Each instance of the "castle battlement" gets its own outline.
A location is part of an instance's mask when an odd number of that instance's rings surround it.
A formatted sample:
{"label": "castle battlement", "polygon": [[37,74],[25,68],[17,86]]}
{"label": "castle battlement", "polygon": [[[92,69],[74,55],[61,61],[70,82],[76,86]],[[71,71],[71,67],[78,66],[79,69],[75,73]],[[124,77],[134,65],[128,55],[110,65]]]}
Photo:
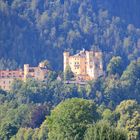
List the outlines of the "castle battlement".
{"label": "castle battlement", "polygon": [[81,80],[83,81],[88,80],[92,80],[97,78],[102,75],[103,75],[103,69],[102,56],[102,52],[92,51],[87,51],[83,50],[78,53],[74,55],[70,55],[70,53],[69,52],[65,52],[63,53],[64,63],[63,61],[64,67],[64,73],[69,65],[71,69],[75,76],[77,80]]}
{"label": "castle battlement", "polygon": [[28,64],[24,64],[24,68],[23,69],[13,70],[0,70],[0,87],[4,90],[10,90],[11,86],[11,85],[15,79],[17,79],[25,81],[29,78],[33,78],[37,80],[43,81],[45,79],[46,75],[47,74],[49,70],[47,69],[46,68],[43,63],[42,61],[40,64],[39,62],[39,66],[35,67],[30,67],[30,65]]}

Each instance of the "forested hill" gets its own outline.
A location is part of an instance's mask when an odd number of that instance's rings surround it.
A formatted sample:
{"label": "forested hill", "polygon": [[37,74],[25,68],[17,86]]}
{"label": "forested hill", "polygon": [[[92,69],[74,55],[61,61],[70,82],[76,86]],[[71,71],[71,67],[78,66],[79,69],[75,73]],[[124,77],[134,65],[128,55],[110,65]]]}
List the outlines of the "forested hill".
{"label": "forested hill", "polygon": [[135,25],[136,27],[140,27],[140,18],[138,18],[140,15],[140,1],[138,0],[97,0],[99,4],[98,4],[101,9],[101,7],[107,9],[111,15],[116,16],[118,16],[125,20],[127,23],[128,24],[130,23]]}
{"label": "forested hill", "polygon": [[[95,140],[99,139],[104,140],[140,140],[140,17],[140,0],[0,0],[0,69],[15,69],[19,66],[23,66],[24,63],[28,63],[31,65],[37,65],[39,61],[46,59],[45,63],[49,69],[44,81],[37,81],[31,78],[27,78],[26,82],[17,80],[12,83],[10,91],[3,91],[0,87],[0,140],[67,140]],[[96,80],[88,81],[85,85],[75,84],[69,84],[71,80],[74,80],[73,73],[68,67],[65,72],[61,72],[62,68],[63,51],[68,49],[71,53],[75,53],[84,48],[87,50],[99,50],[103,51],[105,76],[98,77]],[[5,81],[1,82],[7,86],[7,77]]]}
{"label": "forested hill", "polygon": [[[52,64],[55,70],[60,70],[62,67],[62,52],[67,49],[73,53],[83,48],[88,49],[99,49],[103,51],[105,55],[105,65],[113,55],[118,55],[123,57],[126,64],[140,56],[140,30],[133,25],[128,23],[134,23],[137,27],[138,19],[134,18],[140,16],[136,15],[139,13],[137,9],[139,9],[139,0],[122,0],[113,1],[106,0],[102,1],[94,0],[54,0],[56,1],[48,0],[4,0],[6,1],[0,0],[0,57],[6,59],[11,59],[15,64],[15,60],[19,65],[23,65],[25,63],[29,63],[35,65],[40,61],[44,59],[48,59]],[[0,63],[4,63],[1,60]]]}

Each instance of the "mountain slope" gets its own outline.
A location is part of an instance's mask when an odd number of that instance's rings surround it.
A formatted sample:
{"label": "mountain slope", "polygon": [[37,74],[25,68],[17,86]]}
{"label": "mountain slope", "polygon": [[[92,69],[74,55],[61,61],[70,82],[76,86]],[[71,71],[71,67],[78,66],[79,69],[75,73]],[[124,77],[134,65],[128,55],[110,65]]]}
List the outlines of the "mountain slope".
{"label": "mountain slope", "polygon": [[[40,61],[44,59],[51,61],[52,65],[55,70],[62,70],[62,52],[65,50],[69,50],[72,54],[83,48],[88,50],[93,49],[97,50],[98,49],[102,50],[105,54],[105,65],[113,55],[118,55],[123,57],[126,63],[139,57],[140,53],[139,49],[140,47],[140,29],[135,28],[133,25],[127,25],[124,20],[118,17],[114,17],[117,13],[116,14],[117,9],[124,9],[125,1],[122,2],[118,1],[117,2],[113,1],[109,2],[108,0],[104,1],[105,2],[94,0],[71,0],[59,1],[59,0],[52,2],[51,0],[45,1],[47,0],[26,0],[22,1],[13,0],[5,2],[0,0],[0,50],[0,58],[9,59],[14,59],[19,65],[23,65],[25,63],[29,63],[35,66]],[[118,10],[118,16],[120,12],[122,16],[125,15],[125,11],[122,12]],[[136,6],[131,4],[130,1],[126,3],[132,6],[132,10]],[[126,19],[130,19],[129,15]]]}
{"label": "mountain slope", "polygon": [[118,1],[114,0],[103,0],[105,1],[99,0],[99,7],[102,7],[108,10],[111,15],[118,16],[125,20],[128,24],[130,23],[135,25],[136,27],[140,27],[140,18],[137,17],[140,17],[140,1],[138,0],[116,0]]}

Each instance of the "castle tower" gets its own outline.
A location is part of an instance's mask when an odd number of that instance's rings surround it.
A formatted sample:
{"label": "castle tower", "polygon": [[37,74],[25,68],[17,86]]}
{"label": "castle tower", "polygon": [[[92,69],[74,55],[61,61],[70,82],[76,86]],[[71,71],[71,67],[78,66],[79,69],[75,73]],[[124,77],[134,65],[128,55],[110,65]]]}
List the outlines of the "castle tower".
{"label": "castle tower", "polygon": [[39,65],[40,68],[44,68],[45,67],[44,62],[40,62]]}
{"label": "castle tower", "polygon": [[103,70],[103,64],[102,59],[103,55],[102,57],[102,52],[97,52],[96,51],[95,56],[98,60],[99,62],[99,69],[102,70]]}
{"label": "castle tower", "polygon": [[103,57],[102,52],[96,52],[95,55],[98,61],[98,71],[97,69],[98,73],[98,77],[99,76],[103,75]]}
{"label": "castle tower", "polygon": [[91,79],[94,79],[96,74],[95,73],[95,67],[94,56],[94,52],[92,51],[86,51],[86,56],[87,64],[86,63],[87,70],[87,74],[89,75]]}
{"label": "castle tower", "polygon": [[93,80],[97,78],[102,75],[103,75],[103,69],[102,56],[102,52],[88,51],[82,50],[84,51],[80,51],[80,53],[78,53],[72,56],[70,56],[69,52],[64,52],[63,55],[64,60],[63,62],[64,68],[64,72],[66,71],[66,67],[69,66],[70,66],[70,67],[72,71],[78,78],[79,79],[89,80]]}
{"label": "castle tower", "polygon": [[69,52],[64,52],[63,55],[63,59],[64,69],[64,73],[66,69],[66,68],[69,64]]}
{"label": "castle tower", "polygon": [[26,81],[29,73],[29,64],[24,64],[24,81]]}

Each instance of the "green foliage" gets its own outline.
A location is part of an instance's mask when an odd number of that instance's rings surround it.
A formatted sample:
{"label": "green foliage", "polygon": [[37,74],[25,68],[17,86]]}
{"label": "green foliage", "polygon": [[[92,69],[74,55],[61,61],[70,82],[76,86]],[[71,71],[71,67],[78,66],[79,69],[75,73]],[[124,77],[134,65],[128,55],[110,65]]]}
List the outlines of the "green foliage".
{"label": "green foliage", "polygon": [[52,69],[52,67],[49,61],[47,60],[45,60],[40,63],[43,63],[44,67],[45,67],[50,70]]}
{"label": "green foliage", "polygon": [[7,69],[11,70],[15,70],[17,68],[17,64],[15,60],[13,60],[1,58],[0,61],[0,70],[7,70]]}
{"label": "green foliage", "polygon": [[116,112],[119,116],[118,123],[118,127],[120,128],[124,128],[128,133],[128,139],[131,140],[135,139],[135,140],[139,139],[140,133],[140,105],[138,105],[138,103],[136,101],[132,100],[126,100],[128,101],[124,101],[120,103],[121,104],[117,106],[116,111]]}
{"label": "green foliage", "polygon": [[126,83],[128,86],[131,85],[136,86],[139,78],[140,78],[140,57],[138,60],[134,61],[131,62],[128,66],[126,70],[125,72],[124,70],[122,77],[121,78],[125,85]]}
{"label": "green foliage", "polygon": [[110,61],[107,67],[107,72],[110,74],[114,74],[115,75],[116,74],[121,75],[123,71],[124,67],[123,62],[121,57],[117,56],[118,57],[113,57]]}
{"label": "green foliage", "polygon": [[57,79],[58,75],[55,71],[49,71],[46,77],[47,78],[47,82],[55,81]]}
{"label": "green foliage", "polygon": [[[10,138],[17,133],[16,137],[22,135],[19,128],[27,129],[23,136],[24,137],[34,139],[47,139],[49,134],[50,140],[53,136],[59,139],[63,137],[69,139],[82,139],[83,135],[87,128],[84,119],[89,124],[95,122],[94,113],[91,122],[90,117],[86,117],[86,115],[91,115],[94,108],[90,109],[91,105],[87,103],[85,108],[83,102],[83,109],[79,102],[83,99],[74,99],[79,101],[74,102],[66,101],[71,103],[66,103],[65,107],[63,107],[64,102],[59,105],[58,104],[68,98],[78,97],[92,100],[99,106],[95,114],[99,113],[103,120],[108,120],[112,126],[116,124],[119,129],[124,129],[127,131],[129,140],[132,136],[135,140],[139,135],[139,110],[140,94],[139,82],[140,60],[131,62],[127,68],[123,73],[121,77],[114,75],[110,75],[106,77],[101,77],[94,81],[90,81],[87,85],[83,86],[84,85],[65,84],[64,80],[57,80],[57,73],[51,70],[46,81],[41,82],[29,79],[26,83],[18,80],[13,83],[11,92],[5,92],[2,90],[0,90],[0,131],[0,138],[5,139]],[[123,105],[122,109],[117,109],[121,107],[117,107],[116,111],[113,111],[121,101],[131,99],[136,99],[139,103],[128,102],[127,104]],[[57,106],[54,110],[59,109],[58,114],[53,110],[51,116],[47,117],[48,118],[45,122],[45,116],[49,114],[51,109]],[[55,119],[57,123],[53,125],[53,120],[51,123],[51,119]],[[32,128],[31,133],[27,130],[31,127]],[[58,137],[54,133],[54,131],[59,134]],[[75,115],[77,115],[75,120],[77,123],[74,122]],[[67,136],[63,135],[67,131]],[[67,124],[65,125],[60,125],[62,123]],[[90,113],[87,112],[91,109]],[[77,113],[82,115],[78,116]],[[49,125],[47,124],[49,119]],[[86,102],[91,102],[86,100]],[[51,128],[53,131],[50,131]],[[130,110],[128,104],[131,109]]]}
{"label": "green foliage", "polygon": [[124,95],[125,93],[127,97],[128,96],[131,99],[137,99],[138,102],[140,98],[140,93],[139,95],[140,89],[140,80],[139,82],[140,74],[140,59],[139,59],[135,61],[133,61],[129,64],[127,68],[123,73],[121,77],[121,84],[123,89]]}
{"label": "green foliage", "polygon": [[41,126],[38,133],[38,139],[41,140],[47,140],[48,138],[48,128],[47,124],[48,126],[47,121],[46,119]]}
{"label": "green foliage", "polygon": [[31,128],[20,128],[16,134],[16,135],[11,138],[11,140],[47,140],[48,135],[48,131],[46,121],[46,119],[41,126],[40,127],[40,128],[33,129]]}
{"label": "green foliage", "polygon": [[34,130],[30,128],[23,128],[19,129],[18,133],[14,136],[10,139],[12,140],[31,140],[34,133]]}
{"label": "green foliage", "polygon": [[111,120],[113,116],[113,114],[111,110],[109,109],[105,109],[102,115],[103,119],[106,120]]}
{"label": "green foliage", "polygon": [[4,103],[4,104],[0,106],[1,113],[0,114],[0,138],[3,139],[9,139],[13,134],[14,136],[20,127],[21,126],[28,126],[28,125],[30,121],[30,113],[33,107],[34,106],[22,105],[21,105],[17,107],[17,103],[10,102],[8,103]]}
{"label": "green foliage", "polygon": [[[98,2],[97,0],[93,1],[89,0],[67,1],[63,2],[59,1],[53,1],[47,0],[47,4],[45,0],[40,1],[30,0],[21,1],[23,0],[5,0],[0,3],[0,23],[1,30],[0,35],[0,46],[1,48],[0,57],[6,59],[14,59],[19,65],[23,65],[25,63],[29,63],[35,66],[39,61],[47,59],[51,62],[53,68],[60,70],[62,69],[62,53],[65,49],[69,49],[75,52],[83,48],[84,47],[85,49],[98,48],[106,53],[104,61],[107,66],[108,61],[111,56],[121,56],[126,63],[130,60],[135,60],[140,56],[139,45],[139,40],[140,36],[139,29],[132,25],[128,25],[120,18],[114,16],[119,15],[122,17],[127,19],[127,15],[132,23],[132,18],[131,18],[133,14],[137,21],[139,16],[139,9],[138,5],[140,5],[138,0],[134,1],[120,1],[122,0],[114,1]],[[130,12],[132,14],[121,14],[126,12]],[[130,10],[130,6],[132,6],[134,10]],[[136,18],[134,13],[138,14]],[[117,12],[120,14],[113,15]],[[129,5],[129,8],[127,7],[125,5]],[[120,10],[119,7],[123,7]]]}
{"label": "green foliage", "polygon": [[64,80],[71,80],[74,76],[74,74],[71,69],[70,66],[67,66],[65,71],[64,74]]}
{"label": "green foliage", "polygon": [[86,132],[85,135],[85,136],[84,140],[127,140],[127,138],[124,131],[120,129],[117,129],[111,126],[108,122],[104,121],[100,121],[98,122],[94,125],[89,126],[89,127]]}
{"label": "green foliage", "polygon": [[51,112],[51,116],[47,117],[48,131],[49,131],[48,136],[48,137],[50,140],[55,139],[61,139],[59,140],[65,139],[63,140],[67,139],[71,140],[72,139],[82,140],[84,133],[88,125],[88,124],[92,123],[96,120],[98,115],[97,116],[96,108],[93,102],[91,101],[86,100],[82,99],[70,99],[61,103]]}

